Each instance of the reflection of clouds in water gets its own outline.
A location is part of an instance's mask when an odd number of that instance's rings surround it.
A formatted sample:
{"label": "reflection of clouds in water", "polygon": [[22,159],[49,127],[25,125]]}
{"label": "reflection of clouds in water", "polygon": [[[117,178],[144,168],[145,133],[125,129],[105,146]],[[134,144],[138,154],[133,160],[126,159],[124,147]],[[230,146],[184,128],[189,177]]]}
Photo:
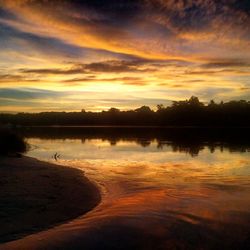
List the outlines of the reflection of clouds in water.
{"label": "reflection of clouds in water", "polygon": [[99,160],[110,161],[114,160],[120,163],[124,162],[124,164],[135,161],[136,163],[140,162],[144,164],[148,162],[162,164],[175,163],[181,163],[185,164],[185,169],[189,163],[190,165],[198,171],[202,168],[203,169],[212,168],[213,171],[223,171],[227,169],[233,169],[236,171],[240,168],[244,168],[246,172],[247,170],[246,166],[249,166],[250,158],[248,153],[244,154],[237,152],[231,153],[226,150],[222,152],[216,149],[212,154],[207,147],[201,151],[199,155],[195,157],[191,157],[189,154],[180,152],[173,152],[170,146],[159,149],[157,147],[156,142],[152,142],[150,146],[144,148],[133,142],[125,142],[117,143],[116,146],[111,146],[107,141],[101,140],[86,140],[84,144],[79,140],[51,140],[29,139],[29,143],[33,145],[39,145],[38,149],[32,152],[32,155],[45,159],[50,158],[51,155],[56,152],[60,152],[63,159],[82,159],[95,162]]}
{"label": "reflection of clouds in water", "polygon": [[[212,153],[206,147],[197,157],[192,157],[188,154],[184,153],[171,151],[171,147],[165,147],[157,150],[156,142],[152,142],[150,146],[144,148],[132,142],[124,142],[119,143],[115,146],[111,146],[106,140],[87,140],[83,144],[81,140],[51,140],[29,139],[29,143],[40,146],[37,149],[29,153],[32,156],[47,160],[52,160],[52,157],[57,151],[61,156],[59,164],[73,165],[78,168],[82,169],[95,180],[107,186],[107,182],[118,185],[121,189],[130,192],[136,192],[139,190],[174,186],[191,187],[203,185],[212,189],[220,189],[225,192],[230,188],[229,184],[238,186],[242,183],[248,181],[250,172],[250,159],[249,154],[237,152],[231,153],[225,149],[223,152],[217,150]],[[217,184],[222,186],[215,186]]]}
{"label": "reflection of clouds in water", "polygon": [[107,141],[99,139],[87,140],[83,143],[79,140],[68,139],[64,140],[29,139],[28,141],[33,145],[38,145],[39,147],[28,154],[36,157],[47,160],[56,152],[60,153],[61,157],[60,162],[82,168],[88,173],[95,176],[95,179],[118,181],[128,181],[130,186],[135,185],[150,186],[183,185],[187,186],[202,183],[215,183],[219,182],[219,184],[227,182],[233,183],[245,179],[249,178],[249,172],[250,158],[249,153],[234,152],[215,150],[212,154],[206,146],[197,157],[192,157],[186,153],[171,151],[171,147],[165,147],[158,150],[156,141],[153,141],[148,147],[144,148],[138,145],[134,142],[129,142],[123,141],[116,144],[116,146],[111,146]]}
{"label": "reflection of clouds in water", "polygon": [[99,139],[87,140],[83,144],[81,140],[51,140],[29,139],[29,142],[35,145],[39,145],[38,149],[29,153],[33,156],[43,159],[50,159],[55,152],[59,152],[62,156],[60,163],[71,165],[84,170],[88,175],[93,177],[96,181],[107,184],[107,182],[118,185],[123,189],[127,191],[135,192],[143,189],[164,188],[172,186],[177,187],[198,187],[203,185],[210,189],[219,189],[224,192],[229,190],[232,186],[239,186],[242,182],[248,182],[250,158],[248,153],[234,152],[215,150],[212,154],[206,146],[197,157],[192,157],[186,153],[171,151],[171,147],[165,147],[158,150],[155,140],[146,149],[138,145],[134,142],[129,142],[123,141],[116,144],[116,146],[111,146],[107,141]]}
{"label": "reflection of clouds in water", "polygon": [[[60,153],[62,157],[58,163],[75,167],[84,170],[89,178],[95,181],[102,187],[103,195],[102,203],[93,211],[85,217],[63,226],[63,230],[55,230],[52,236],[54,241],[56,234],[61,239],[67,239],[69,232],[80,235],[82,246],[99,246],[100,242],[112,242],[114,236],[121,240],[122,244],[129,247],[138,244],[140,247],[147,238],[150,242],[161,243],[163,248],[170,244],[174,246],[183,244],[187,247],[190,242],[198,247],[206,245],[208,249],[220,244],[238,242],[244,245],[244,241],[249,230],[250,184],[249,170],[250,162],[250,154],[239,152],[230,153],[229,150],[216,150],[212,153],[206,145],[196,158],[185,152],[173,151],[169,145],[158,149],[156,142],[152,142],[148,147],[144,148],[134,142],[119,141],[114,147],[104,140],[85,140],[85,144],[80,140],[54,140],[28,139],[31,144],[40,146],[28,154],[42,159],[49,160],[51,155],[56,152]],[[95,237],[96,242],[90,241],[91,237]],[[128,238],[131,243],[126,243]],[[153,228],[152,232],[148,228]],[[66,246],[64,241],[62,246]]]}

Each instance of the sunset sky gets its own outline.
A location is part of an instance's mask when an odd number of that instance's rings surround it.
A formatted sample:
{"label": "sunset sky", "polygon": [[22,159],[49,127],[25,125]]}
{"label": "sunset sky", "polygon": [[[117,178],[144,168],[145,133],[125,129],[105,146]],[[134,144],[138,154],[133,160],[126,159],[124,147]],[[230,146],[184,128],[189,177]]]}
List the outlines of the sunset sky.
{"label": "sunset sky", "polygon": [[0,0],[0,112],[9,112],[72,111],[79,111],[83,109],[95,111],[106,110],[113,106],[124,110],[146,105],[155,108],[157,104],[169,105],[171,101],[186,99],[193,95],[198,96],[200,100],[206,102],[210,100],[222,101],[245,99],[250,101],[250,0],[89,0]]}

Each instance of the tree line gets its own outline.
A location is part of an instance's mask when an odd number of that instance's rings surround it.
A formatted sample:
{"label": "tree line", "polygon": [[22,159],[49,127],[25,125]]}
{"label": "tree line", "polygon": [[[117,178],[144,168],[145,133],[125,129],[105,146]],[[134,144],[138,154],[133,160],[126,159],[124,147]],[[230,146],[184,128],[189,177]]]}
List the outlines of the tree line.
{"label": "tree line", "polygon": [[0,114],[0,123],[5,124],[28,126],[48,126],[52,125],[67,126],[189,126],[212,127],[229,127],[242,126],[246,127],[250,125],[250,101],[242,100],[216,103],[212,100],[207,104],[202,103],[197,97],[193,96],[190,99],[182,101],[174,101],[171,106],[166,106],[159,104],[156,111],[147,106],[143,106],[134,110],[122,111],[116,108],[111,108],[107,111],[97,112],[86,112],[85,110],[81,110],[81,112],[52,112],[30,113],[26,113],[8,114],[4,113]]}

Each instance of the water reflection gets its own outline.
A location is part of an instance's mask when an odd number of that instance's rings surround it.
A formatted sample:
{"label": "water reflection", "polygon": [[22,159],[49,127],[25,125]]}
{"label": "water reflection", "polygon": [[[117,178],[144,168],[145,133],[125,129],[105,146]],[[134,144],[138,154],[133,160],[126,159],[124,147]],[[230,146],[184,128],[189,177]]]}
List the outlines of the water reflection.
{"label": "water reflection", "polygon": [[[64,133],[57,128],[42,133],[32,129],[25,132],[29,142],[34,148],[28,154],[44,160],[54,161],[51,157],[57,151],[61,156],[59,163],[79,168],[86,172],[87,176],[99,184],[103,193],[103,201],[93,212],[68,224],[39,235],[48,249],[51,243],[58,248],[87,249],[247,249],[250,245],[250,161],[249,142],[247,136],[239,137],[218,132],[218,138],[208,136],[200,132],[190,135],[190,130],[176,134],[172,132],[141,129],[137,130],[123,131],[116,129],[110,134],[105,129],[101,131],[95,129],[90,133],[88,129],[71,129]],[[35,235],[30,241],[39,246]]]}
{"label": "water reflection", "polygon": [[189,153],[190,155],[195,156],[206,147],[212,152],[217,149],[223,151],[225,147],[231,152],[236,151],[246,152],[250,150],[250,135],[248,128],[240,128],[236,129],[232,128],[177,128],[147,127],[30,127],[26,128],[19,128],[19,133],[21,133],[27,137],[34,137],[42,139],[80,139],[83,143],[87,140],[101,139],[101,140],[106,141],[112,146],[114,146],[121,142],[133,142],[145,148],[150,146],[152,142],[156,142],[158,150],[166,146],[171,147],[171,150],[175,152],[177,151]]}

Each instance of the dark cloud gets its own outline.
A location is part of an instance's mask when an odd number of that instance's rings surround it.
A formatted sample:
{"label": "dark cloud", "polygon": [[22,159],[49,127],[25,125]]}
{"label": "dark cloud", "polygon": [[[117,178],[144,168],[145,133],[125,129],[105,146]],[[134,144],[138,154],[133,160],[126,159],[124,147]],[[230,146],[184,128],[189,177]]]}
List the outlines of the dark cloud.
{"label": "dark cloud", "polygon": [[250,14],[250,4],[249,0],[239,0],[241,1],[236,0],[232,1],[232,0],[231,1],[227,1],[229,5],[230,6],[236,10],[244,11],[245,12],[249,14]]}
{"label": "dark cloud", "polygon": [[83,82],[90,81],[94,81],[99,80],[93,75],[91,76],[89,76],[80,78],[76,78],[64,80],[61,82],[68,83],[72,83]]}
{"label": "dark cloud", "polygon": [[165,21],[167,25],[169,25],[173,28],[183,30],[198,30],[209,26],[216,19],[221,19],[225,22],[230,21],[230,23],[233,19],[244,22],[249,14],[249,1],[245,0],[241,1],[235,0],[223,0],[219,1],[215,0],[188,0],[190,1],[182,0],[172,0],[168,1],[156,0],[146,0],[148,5],[151,9],[153,13],[156,12],[163,22]]}
{"label": "dark cloud", "polygon": [[211,75],[218,74],[219,72],[223,72],[222,71],[214,70],[201,70],[197,69],[199,70],[193,69],[195,70],[188,70],[185,72],[183,73],[186,75],[208,75],[213,74]]}
{"label": "dark cloud", "polygon": [[41,53],[46,53],[52,56],[59,55],[73,58],[83,54],[88,52],[87,51],[79,47],[67,44],[57,39],[41,36],[36,35],[26,32],[21,32],[16,29],[6,25],[0,23],[0,48],[8,49],[8,48],[17,50],[21,51],[25,48],[27,54],[33,53],[32,48]]}
{"label": "dark cloud", "polygon": [[41,80],[37,79],[27,78],[27,77],[19,75],[3,74],[1,75],[0,73],[0,82],[6,83],[7,82],[18,82],[22,81],[23,83],[23,81],[28,82],[38,82]]}
{"label": "dark cloud", "polygon": [[129,64],[128,66],[127,63],[121,62],[111,61],[109,62],[105,62],[93,63],[86,65],[85,64],[85,69],[86,69],[92,72],[111,72],[109,73],[116,72],[127,72],[132,70]]}
{"label": "dark cloud", "polygon": [[215,61],[207,63],[202,65],[202,67],[207,68],[223,68],[234,67],[232,68],[239,67],[249,67],[249,71],[250,69],[250,62],[243,61],[237,60],[223,60],[225,61],[221,60],[223,61]]}
{"label": "dark cloud", "polygon": [[18,81],[23,80],[23,77],[18,75],[17,75],[3,74],[5,75],[0,75],[0,82]]}
{"label": "dark cloud", "polygon": [[[79,12],[87,13],[87,15],[92,17],[92,21],[97,21],[95,22],[101,21],[107,24],[111,24],[115,26],[120,25],[125,22],[129,22],[135,17],[140,14],[143,8],[143,0],[87,0],[83,1],[79,0],[70,0],[68,2],[73,10]],[[78,18],[79,20],[79,15]]]}
{"label": "dark cloud", "polygon": [[[249,1],[223,0],[219,1],[215,0],[171,0],[167,1],[161,0],[88,0],[84,1],[76,0],[68,0],[60,1],[60,5],[56,0],[49,1],[45,0],[22,1],[12,1],[19,7],[15,11],[22,16],[24,25],[30,21],[20,14],[27,15],[24,13],[37,13],[37,20],[40,20],[42,29],[47,25],[51,36],[58,36],[58,40],[64,41],[81,46],[86,46],[98,48],[112,52],[129,56],[129,54],[147,58],[153,58],[153,56],[160,58],[168,54],[174,57],[179,58],[189,57],[192,55],[195,57],[202,52],[206,55],[205,47],[201,48],[206,41],[206,37],[210,40],[214,40],[213,48],[208,48],[218,54],[218,47],[221,48],[221,44],[226,43],[226,47],[231,46],[237,47],[237,41],[243,42],[244,46],[249,46],[244,43],[250,39],[250,28]],[[11,1],[9,0],[6,8],[2,10],[4,19],[12,18],[14,17],[6,17],[7,10],[11,11]],[[69,48],[69,55],[74,53],[73,48]],[[195,40],[196,35],[198,40],[202,40],[201,44]],[[80,40],[76,39],[76,34],[79,34]],[[150,46],[144,44],[146,40]],[[233,39],[232,45],[229,39]],[[56,34],[52,33],[55,28]],[[26,7],[27,11],[22,12]],[[208,36],[203,34],[208,32]],[[158,51],[159,55],[154,54]],[[35,24],[39,26],[40,22]],[[73,32],[68,28],[71,27]],[[61,36],[57,34],[61,32]]]}
{"label": "dark cloud", "polygon": [[[173,1],[151,0],[147,0],[148,8],[152,10],[152,13],[156,13],[153,15],[159,17],[162,24],[170,28],[174,32],[178,30],[187,29],[197,29],[202,27],[206,25],[210,22],[209,17],[212,14],[204,3],[205,1],[186,1],[182,0],[178,1]],[[199,22],[196,21],[199,20]]]}
{"label": "dark cloud", "polygon": [[173,84],[175,85],[171,85],[170,87],[175,88],[185,88],[186,86],[182,84]]}
{"label": "dark cloud", "polygon": [[244,87],[240,88],[241,92],[242,91],[250,90],[250,87]]}
{"label": "dark cloud", "polygon": [[49,0],[51,1],[43,0],[33,0],[31,1],[26,1],[26,4],[32,4],[34,8],[35,7],[40,8],[50,8],[54,7],[58,11],[59,11],[63,10],[65,6],[69,6],[70,4],[71,9],[75,10],[82,11],[86,9],[102,13],[104,13],[107,15],[111,15],[117,13],[122,15],[126,14],[137,13],[138,9],[139,11],[143,5],[144,1],[145,0],[83,0],[68,0],[60,1],[60,5],[58,5],[58,0]]}
{"label": "dark cloud", "polygon": [[123,13],[129,14],[133,13],[131,14],[137,13],[138,10],[140,10],[143,3],[143,0],[87,0],[83,2],[84,1],[70,1],[72,2],[76,2],[80,3],[86,7],[93,8],[103,12],[112,14],[112,13],[116,12],[119,14],[125,14]]}
{"label": "dark cloud", "polygon": [[0,17],[1,19],[10,20],[18,20],[18,17],[14,14],[7,10],[3,8],[2,9],[2,4],[0,0]]}
{"label": "dark cloud", "polygon": [[108,80],[115,81],[134,81],[143,80],[139,77],[118,77],[116,78],[112,78]]}
{"label": "dark cloud", "polygon": [[83,1],[79,0],[73,0],[63,1],[61,4],[61,8],[57,5],[57,1],[46,1],[36,0],[31,3],[39,7],[46,5],[47,8],[57,7],[55,11],[63,11],[65,6],[69,6],[74,13],[83,13],[86,15],[74,15],[74,18],[77,18],[79,22],[82,17],[87,15],[84,13],[91,13],[92,21],[101,21],[114,26],[121,25],[135,19],[137,20],[151,17],[156,15],[163,20],[170,22],[174,26],[181,29],[200,28],[208,25],[214,17],[222,16],[222,18],[229,18],[230,15],[238,16],[242,13],[249,14],[250,5],[248,0],[223,0],[219,1],[215,0],[170,0],[166,1],[160,0],[87,0]]}
{"label": "dark cloud", "polygon": [[90,71],[91,72],[103,72],[110,73],[117,72],[115,73],[126,72],[141,72],[145,70],[146,69],[141,69],[138,67],[142,65],[146,62],[142,61],[107,61],[105,62],[100,62],[88,64],[85,64],[84,67],[85,69]]}
{"label": "dark cloud", "polygon": [[249,75],[250,73],[250,71],[238,70],[232,68],[224,69],[222,68],[229,67],[231,66],[223,66],[225,67],[219,66],[209,66],[211,67],[206,67],[208,68],[203,70],[197,69],[191,70],[187,70],[182,74],[189,75],[213,75],[217,76],[222,75],[232,75],[230,76],[239,75]]}
{"label": "dark cloud", "polygon": [[[73,65],[71,68],[65,69],[20,69],[21,74],[22,73],[35,74],[49,74],[62,75],[79,74],[100,73],[114,73],[135,72],[146,72],[155,71],[151,68],[143,68],[142,70],[141,66],[146,65],[150,62],[149,61],[139,60],[133,61],[115,60],[111,60],[109,61],[105,61],[93,63],[85,64],[78,64],[80,63]],[[78,81],[78,79],[75,80]]]}
{"label": "dark cloud", "polygon": [[0,98],[3,99],[9,99],[24,100],[41,99],[50,98],[54,98],[59,96],[63,96],[65,94],[62,92],[58,92],[49,90],[45,90],[32,88],[0,88]]}
{"label": "dark cloud", "polygon": [[65,83],[67,83],[63,85],[74,86],[80,85],[80,83],[87,82],[122,82],[122,84],[129,85],[131,85],[144,86],[148,84],[142,78],[138,77],[124,77],[106,78],[97,78],[94,76],[90,76],[88,77],[78,78],[68,79],[60,82]]}
{"label": "dark cloud", "polygon": [[86,73],[86,71],[84,69],[80,68],[76,68],[74,69],[64,69],[66,70],[60,69],[21,69],[20,72],[24,73],[33,74],[50,75],[48,74],[57,75],[64,75],[77,74]]}
{"label": "dark cloud", "polygon": [[6,112],[7,113],[13,113],[11,112],[15,113],[15,111],[11,110],[13,111],[8,111],[7,108],[9,106],[22,107],[24,106],[33,107],[33,108],[41,106],[41,103],[37,103],[33,101],[20,99],[11,99],[1,98],[1,95],[0,98],[0,107],[4,107],[7,109],[4,111],[0,111],[4,113]]}
{"label": "dark cloud", "polygon": [[[18,51],[27,55],[31,55],[35,57],[41,57],[37,53],[41,54],[48,57],[49,55],[53,60],[53,57],[60,56],[68,60],[77,58],[81,59],[83,57],[96,56],[96,55],[122,59],[127,60],[135,59],[134,55],[121,54],[123,53],[110,52],[106,50],[81,47],[76,45],[70,44],[65,42],[60,39],[50,37],[46,37],[44,34],[42,35],[21,31],[8,25],[5,23],[1,23],[1,19],[0,21],[0,49],[5,50],[11,50]],[[0,19],[6,16],[0,13]],[[11,16],[11,20],[15,20],[17,18]],[[33,54],[35,50],[36,54]]]}

